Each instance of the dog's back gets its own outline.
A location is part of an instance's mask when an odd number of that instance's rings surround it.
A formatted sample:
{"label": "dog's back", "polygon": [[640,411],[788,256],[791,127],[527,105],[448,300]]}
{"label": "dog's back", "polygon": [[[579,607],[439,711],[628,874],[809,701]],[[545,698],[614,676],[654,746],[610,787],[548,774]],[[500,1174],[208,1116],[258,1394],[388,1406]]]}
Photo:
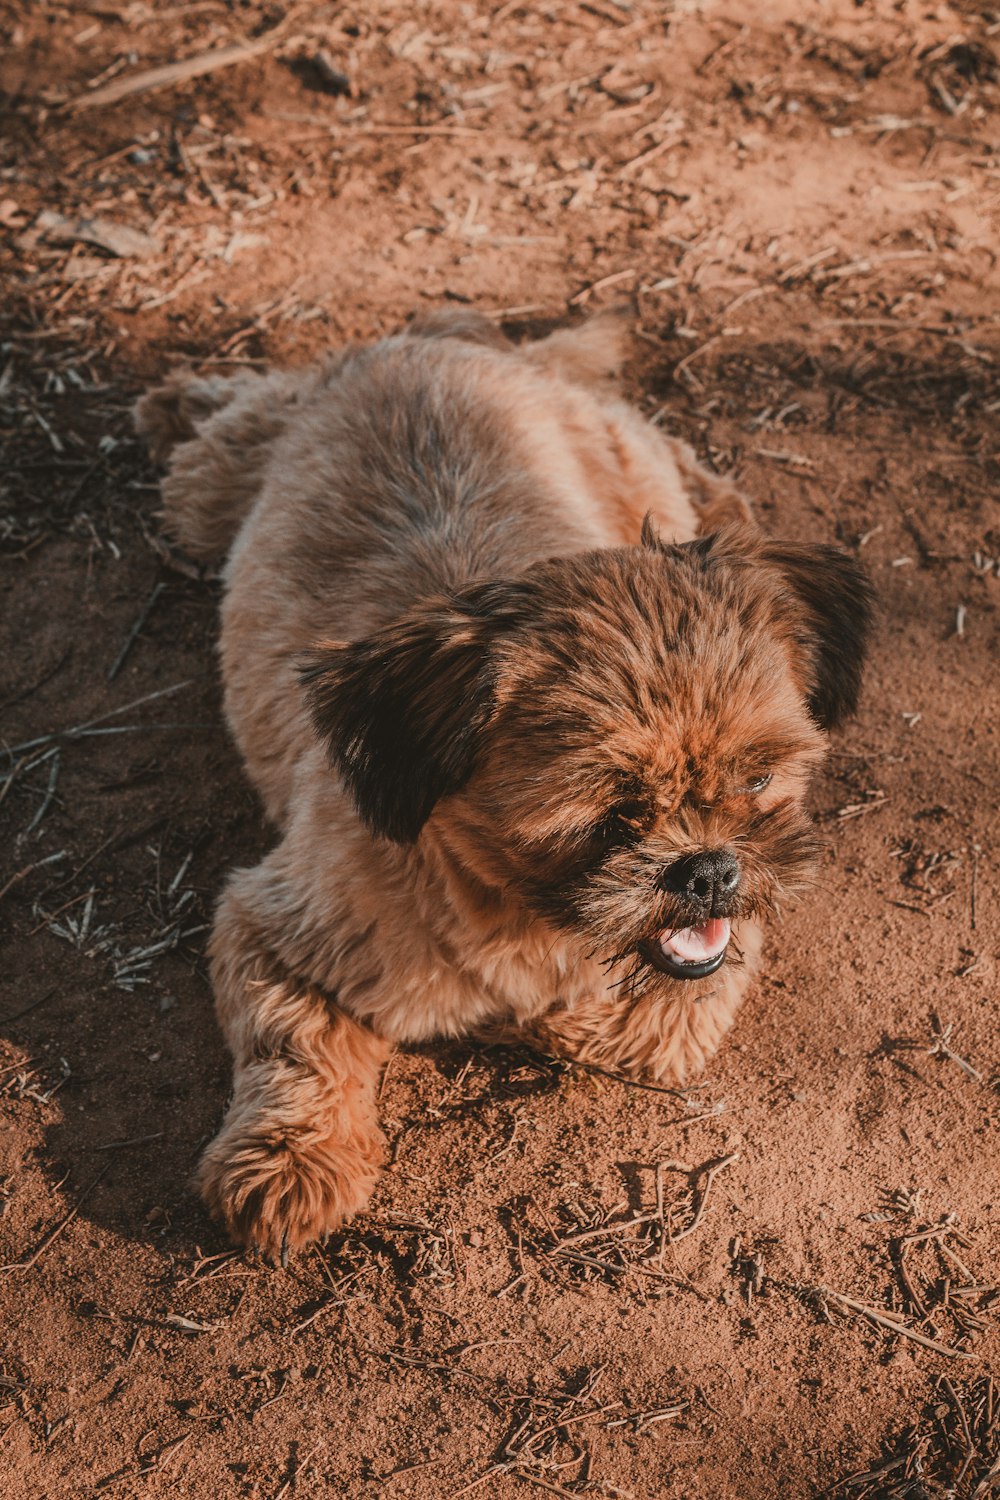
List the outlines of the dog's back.
{"label": "dog's back", "polygon": [[515,576],[536,560],[635,541],[647,511],[668,536],[691,537],[699,526],[682,474],[691,456],[619,401],[607,383],[621,365],[626,329],[620,317],[602,317],[528,345],[512,346],[490,321],[463,309],[424,317],[406,333],[298,372],[215,379],[178,374],[138,404],[137,425],[170,468],[163,485],[165,528],[197,560],[217,562],[228,554],[221,647],[228,719],[272,819],[283,822],[299,757],[315,748],[295,670],[296,656],[320,639],[354,639],[400,616],[418,599],[444,594],[476,578]]}
{"label": "dog's back", "polygon": [[[217,563],[224,558],[262,486],[269,448],[305,403],[336,378],[337,372],[350,355],[350,351],[299,371],[202,376],[182,367],[140,398],[135,407],[136,427],[156,461],[170,466],[163,488],[165,530],[191,557],[202,563]],[[622,316],[610,313],[528,345],[518,352],[531,364],[575,385],[596,385],[614,378],[620,373],[629,329]],[[470,310],[439,310],[413,320],[405,336],[431,340],[447,339],[512,353],[516,349],[492,321]]]}

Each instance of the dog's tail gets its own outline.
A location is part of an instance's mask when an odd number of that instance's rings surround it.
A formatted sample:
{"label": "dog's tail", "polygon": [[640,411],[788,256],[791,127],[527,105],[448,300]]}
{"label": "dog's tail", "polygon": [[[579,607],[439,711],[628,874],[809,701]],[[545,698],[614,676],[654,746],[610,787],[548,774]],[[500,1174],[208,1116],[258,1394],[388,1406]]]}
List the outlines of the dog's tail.
{"label": "dog's tail", "polygon": [[134,415],[137,432],[146,439],[153,459],[169,468],[161,486],[164,530],[187,554],[201,563],[217,562],[226,555],[259,490],[267,458],[266,451],[286,425],[290,407],[329,372],[315,367],[306,371],[262,375],[246,371],[227,377],[200,377],[188,370],[174,371],[163,384],[149,391],[136,404]]}
{"label": "dog's tail", "polygon": [[521,346],[520,352],[532,363],[572,383],[587,386],[600,386],[617,379],[627,356],[632,337],[633,318],[627,309],[613,308],[596,314],[580,324],[559,330],[535,342]]}
{"label": "dog's tail", "polygon": [[557,331],[537,340],[514,344],[492,320],[470,308],[447,308],[420,315],[408,326],[407,333],[415,337],[439,339],[452,338],[517,354],[536,366],[574,384],[589,386],[601,385],[618,377],[628,353],[634,319],[629,309],[618,307],[599,312],[581,323]]}

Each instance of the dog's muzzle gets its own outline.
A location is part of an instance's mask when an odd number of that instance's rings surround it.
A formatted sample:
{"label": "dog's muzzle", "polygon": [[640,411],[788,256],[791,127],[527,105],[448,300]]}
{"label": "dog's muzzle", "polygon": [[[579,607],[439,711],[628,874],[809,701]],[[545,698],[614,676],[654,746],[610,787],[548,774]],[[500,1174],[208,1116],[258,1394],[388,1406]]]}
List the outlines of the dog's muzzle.
{"label": "dog's muzzle", "polygon": [[653,939],[642,945],[642,953],[656,969],[675,978],[686,979],[703,978],[716,972],[724,962],[731,934],[731,924],[728,918],[711,918],[705,922],[682,929],[662,931]]}

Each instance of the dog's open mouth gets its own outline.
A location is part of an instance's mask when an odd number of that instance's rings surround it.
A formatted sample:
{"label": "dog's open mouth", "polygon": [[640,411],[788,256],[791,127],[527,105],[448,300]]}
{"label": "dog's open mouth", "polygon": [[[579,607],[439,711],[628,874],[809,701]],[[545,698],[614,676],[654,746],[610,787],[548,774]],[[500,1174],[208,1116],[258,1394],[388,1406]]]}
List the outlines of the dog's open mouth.
{"label": "dog's open mouth", "polygon": [[677,930],[664,930],[643,946],[643,953],[657,969],[673,977],[688,979],[702,978],[715,972],[724,962],[731,933],[731,922],[725,918],[712,918],[704,923]]}

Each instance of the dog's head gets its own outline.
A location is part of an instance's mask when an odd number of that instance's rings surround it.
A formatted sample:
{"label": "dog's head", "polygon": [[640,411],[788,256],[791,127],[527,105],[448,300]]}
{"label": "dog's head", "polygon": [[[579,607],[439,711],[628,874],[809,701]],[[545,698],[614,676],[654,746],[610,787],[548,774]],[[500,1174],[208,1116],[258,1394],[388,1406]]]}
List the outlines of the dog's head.
{"label": "dog's head", "polygon": [[416,841],[427,821],[475,879],[582,941],[635,987],[706,976],[737,955],[729,946],[732,923],[770,910],[809,875],[816,844],[801,806],[808,776],[823,754],[826,731],[856,706],[871,609],[869,587],[855,562],[832,548],[772,543],[743,527],[683,545],[663,545],[647,527],[641,545],[547,560],[513,580],[475,584],[449,598],[425,601],[398,622],[357,643],[316,647],[303,666],[315,725],[372,833],[403,843]]}

